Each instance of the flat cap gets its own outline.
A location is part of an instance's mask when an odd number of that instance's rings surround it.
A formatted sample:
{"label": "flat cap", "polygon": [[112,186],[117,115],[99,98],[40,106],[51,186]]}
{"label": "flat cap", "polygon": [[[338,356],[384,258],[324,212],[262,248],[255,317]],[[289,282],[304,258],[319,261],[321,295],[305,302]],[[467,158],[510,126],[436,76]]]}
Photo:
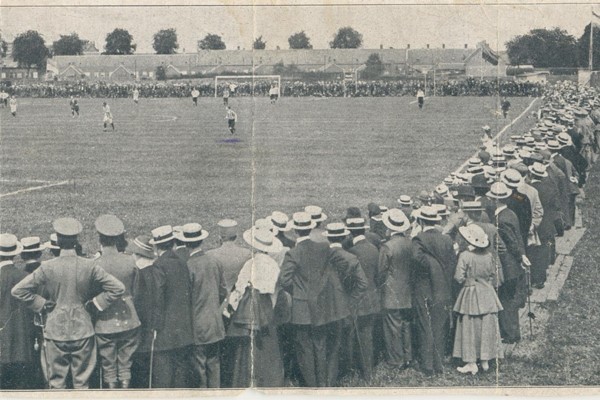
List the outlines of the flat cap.
{"label": "flat cap", "polygon": [[66,236],[75,236],[81,233],[83,228],[80,222],[73,218],[69,217],[64,217],[66,218],[62,218],[56,219],[53,223],[53,228],[55,232],[59,235]]}
{"label": "flat cap", "polygon": [[113,237],[118,236],[124,233],[125,231],[123,222],[117,217],[111,214],[105,214],[98,217],[95,222],[95,227],[97,232],[105,236]]}

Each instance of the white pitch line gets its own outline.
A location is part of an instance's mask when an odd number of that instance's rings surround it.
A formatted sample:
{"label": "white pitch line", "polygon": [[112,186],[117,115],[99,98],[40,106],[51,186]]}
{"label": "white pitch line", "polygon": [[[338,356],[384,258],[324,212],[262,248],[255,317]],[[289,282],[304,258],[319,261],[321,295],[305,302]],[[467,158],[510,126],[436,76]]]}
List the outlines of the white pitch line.
{"label": "white pitch line", "polygon": [[53,181],[46,180],[32,179],[0,179],[0,182],[13,183],[23,183],[21,182],[30,183],[52,183]]}
{"label": "white pitch line", "polygon": [[22,189],[8,193],[0,194],[0,198],[2,198],[10,196],[27,192],[35,191],[57,186],[67,185],[70,182],[67,180],[59,182],[43,185]]}
{"label": "white pitch line", "polygon": [[[524,111],[508,124],[490,140],[493,142],[496,141],[508,128],[512,126],[526,114],[538,99],[539,98],[535,98]],[[459,173],[468,165],[469,159],[467,159],[463,164],[454,171],[455,175]],[[471,158],[477,157],[479,152],[477,150]]]}

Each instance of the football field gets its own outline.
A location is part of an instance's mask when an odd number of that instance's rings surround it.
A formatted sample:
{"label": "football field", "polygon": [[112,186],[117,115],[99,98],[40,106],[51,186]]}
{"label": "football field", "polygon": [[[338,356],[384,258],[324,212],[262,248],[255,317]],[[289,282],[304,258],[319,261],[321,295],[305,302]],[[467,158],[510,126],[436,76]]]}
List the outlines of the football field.
{"label": "football field", "polygon": [[[481,125],[489,124],[495,134],[511,121],[498,116],[498,99],[494,97],[439,97],[426,99],[424,110],[419,110],[412,97],[388,98],[283,98],[273,106],[267,98],[231,98],[230,103],[238,115],[236,136],[229,135],[222,99],[201,98],[196,108],[189,99],[142,99],[137,106],[129,99],[108,99],[116,127],[116,132],[102,132],[102,99],[80,99],[81,116],[72,120],[68,99],[19,99],[18,117],[12,117],[7,109],[1,109],[0,192],[0,230],[20,236],[40,235],[45,241],[52,230],[51,220],[63,216],[77,217],[84,226],[83,245],[88,254],[98,248],[93,222],[101,213],[113,213],[123,219],[130,236],[146,233],[162,224],[180,225],[189,222],[199,222],[212,233],[219,218],[235,218],[246,229],[254,218],[262,218],[276,209],[291,214],[309,204],[320,205],[332,220],[342,218],[348,206],[357,206],[364,210],[370,201],[393,207],[401,194],[416,195],[422,189],[431,190],[475,152],[480,144]],[[531,104],[533,98],[511,98],[512,108],[509,117],[516,118]],[[523,133],[531,122],[527,111],[518,122],[506,130],[506,135]],[[217,235],[210,235],[206,248],[211,247]]]}

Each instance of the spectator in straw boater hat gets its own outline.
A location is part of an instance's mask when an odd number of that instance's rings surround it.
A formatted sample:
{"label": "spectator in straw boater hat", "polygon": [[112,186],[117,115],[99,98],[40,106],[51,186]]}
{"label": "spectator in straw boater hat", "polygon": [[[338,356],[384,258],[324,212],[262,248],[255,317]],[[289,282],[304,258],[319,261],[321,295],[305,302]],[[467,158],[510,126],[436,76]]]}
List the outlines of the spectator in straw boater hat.
{"label": "spectator in straw boater hat", "polygon": [[548,148],[551,153],[551,160],[548,168],[555,169],[553,170],[559,169],[565,174],[567,185],[568,211],[568,216],[567,216],[571,226],[574,226],[575,216],[575,206],[576,198],[579,194],[579,176],[572,163],[561,155],[560,152],[563,147],[557,140],[552,140],[548,142]]}
{"label": "spectator in straw boater hat", "polygon": [[353,299],[351,307],[356,310],[357,319],[356,324],[357,331],[351,330],[354,334],[349,338],[347,349],[349,355],[350,365],[359,365],[365,379],[369,380],[372,374],[372,369],[374,365],[374,355],[373,338],[375,322],[380,310],[380,297],[375,280],[378,271],[379,253],[378,249],[366,239],[365,235],[367,227],[365,219],[360,217],[346,219],[346,227],[350,232],[352,244],[348,251],[357,257],[366,277],[367,287],[364,295],[359,299]]}
{"label": "spectator in straw boater hat", "polygon": [[502,262],[504,281],[498,293],[504,309],[499,315],[500,327],[503,341],[507,343],[514,343],[520,340],[519,315],[519,309],[524,307],[527,294],[525,271],[521,265],[530,266],[530,262],[526,256],[524,243],[521,233],[517,215],[507,207],[506,203],[512,192],[504,183],[499,182],[492,185],[487,196],[495,201],[495,207],[488,211],[491,220],[495,222],[500,236],[504,242],[507,250]]}
{"label": "spectator in straw boater hat", "polygon": [[428,375],[442,372],[444,359],[450,331],[450,320],[447,310],[453,304],[452,279],[456,265],[456,255],[454,251],[452,238],[438,231],[435,226],[441,219],[436,210],[431,207],[422,207],[417,218],[422,231],[412,239],[412,244],[415,263],[414,268],[414,291],[413,304],[416,315],[416,331],[419,343],[420,366],[423,372]]}
{"label": "spectator in straw boater hat", "polygon": [[42,255],[42,252],[45,248],[44,244],[41,243],[40,238],[35,236],[33,237],[26,237],[21,239],[21,244],[23,245],[23,249],[21,253],[21,257],[25,264],[25,270],[27,273],[31,273],[38,268],[41,264],[40,260]]}
{"label": "spectator in straw boater hat", "polygon": [[231,317],[228,333],[236,343],[235,350],[235,364],[233,370],[233,387],[239,387],[246,388],[251,386],[264,387],[281,387],[284,383],[283,364],[276,326],[275,303],[279,270],[277,263],[269,254],[281,252],[283,246],[269,229],[254,227],[244,232],[243,237],[245,242],[253,248],[253,257],[246,262],[240,272],[233,290],[228,298],[228,304],[224,314]]}
{"label": "spectator in straw boater hat", "polygon": [[412,284],[411,274],[413,263],[411,241],[405,234],[410,228],[410,222],[404,212],[398,209],[392,209],[382,215],[383,222],[388,230],[390,239],[382,245],[379,256],[377,282],[381,288],[383,315],[383,328],[386,358],[389,365],[403,369],[409,367],[412,362],[412,324]]}
{"label": "spectator in straw boater hat", "polygon": [[399,203],[399,208],[406,216],[409,220],[411,223],[412,221],[412,214],[414,210],[413,205],[414,203],[410,196],[406,195],[402,195],[398,198],[397,202]]}
{"label": "spectator in straw boater hat", "polygon": [[367,207],[368,211],[370,230],[365,235],[367,239],[379,249],[381,245],[386,239],[385,233],[385,227],[382,222],[382,212],[380,206],[374,203],[369,203]]}
{"label": "spectator in straw boater hat", "polygon": [[[27,303],[34,312],[47,314],[44,332],[46,356],[50,388],[67,389],[67,378],[71,376],[72,386],[76,389],[87,389],[89,379],[95,367],[97,354],[94,327],[90,313],[95,314],[107,309],[125,293],[125,286],[117,279],[102,269],[95,261],[78,256],[76,250],[78,236],[82,230],[81,224],[73,218],[59,218],[52,223],[62,252],[59,257],[43,262],[41,266],[25,278],[11,290],[14,297]],[[65,329],[65,326],[78,326],[78,329]],[[38,293],[44,287],[43,296]]]}
{"label": "spectator in straw boater hat", "polygon": [[50,250],[51,254],[55,257],[58,257],[60,254],[60,248],[58,245],[58,241],[56,233],[52,233],[49,238],[50,240],[44,243],[44,247]]}
{"label": "spectator in straw boater hat", "polygon": [[501,174],[501,180],[511,191],[510,197],[506,199],[506,205],[516,214],[519,221],[521,236],[524,242],[524,246],[527,247],[527,241],[529,233],[532,228],[532,215],[533,208],[529,197],[519,190],[524,180],[520,173],[514,169],[510,168],[505,171]]}
{"label": "spectator in straw boater hat", "polygon": [[186,247],[186,242],[180,241],[180,236],[182,232],[183,227],[179,225],[173,226],[174,246],[173,250],[183,261],[187,261],[189,257],[189,250],[187,246]]}
{"label": "spectator in straw boater hat", "polygon": [[318,242],[325,243],[327,242],[323,235],[324,230],[321,226],[323,221],[327,220],[327,215],[323,211],[321,207],[314,205],[306,206],[304,211],[310,215],[312,220],[317,224],[311,233],[311,240]]}
{"label": "spectator in straw boater hat", "polygon": [[33,344],[34,338],[33,314],[26,307],[24,303],[20,302],[10,294],[15,285],[27,276],[26,272],[14,265],[13,259],[21,253],[23,246],[14,235],[5,233],[0,235],[0,328],[0,377],[0,388],[5,390],[14,389],[29,389],[35,387],[30,385],[30,376],[33,372],[34,360]]}
{"label": "spectator in straw boater hat", "polygon": [[190,368],[190,347],[193,343],[193,331],[191,317],[191,283],[189,271],[185,262],[173,251],[174,241],[173,229],[168,224],[152,230],[152,238],[150,242],[154,247],[157,257],[152,266],[155,277],[155,282],[151,292],[158,299],[155,312],[154,325],[150,328],[156,331],[153,377],[153,387],[160,388],[179,388],[188,387],[187,372]]}
{"label": "spectator in straw boater hat", "polygon": [[96,260],[96,264],[120,281],[125,287],[125,292],[120,301],[114,303],[106,309],[98,313],[95,323],[96,340],[104,381],[109,389],[124,388],[129,388],[131,380],[131,359],[139,344],[139,328],[141,324],[134,306],[132,294],[137,281],[138,269],[132,256],[118,251],[117,246],[118,238],[125,233],[123,222],[114,215],[106,214],[96,218],[95,227],[98,233],[101,247],[101,256]]}
{"label": "spectator in straw boater hat", "polygon": [[579,178],[579,187],[583,187],[585,183],[587,175],[588,162],[586,160],[576,149],[573,144],[571,136],[567,132],[562,132],[557,136],[557,140],[561,146],[560,153],[563,157],[571,162],[577,173]]}
{"label": "spectator in straw boater hat", "polygon": [[219,346],[220,342],[225,336],[225,328],[221,314],[221,304],[227,295],[227,290],[221,269],[216,259],[201,249],[202,244],[209,234],[199,223],[188,223],[183,226],[177,239],[186,244],[189,254],[187,264],[191,281],[192,323],[194,341],[191,356],[191,364],[197,379],[192,383],[191,387],[208,388],[220,388],[220,355]]}
{"label": "spectator in straw boater hat", "polygon": [[292,229],[289,218],[285,213],[278,211],[274,211],[269,218],[274,229],[276,229],[276,236],[281,242],[283,246],[289,249],[293,248],[295,244],[295,241],[287,236],[285,232],[290,232]]}

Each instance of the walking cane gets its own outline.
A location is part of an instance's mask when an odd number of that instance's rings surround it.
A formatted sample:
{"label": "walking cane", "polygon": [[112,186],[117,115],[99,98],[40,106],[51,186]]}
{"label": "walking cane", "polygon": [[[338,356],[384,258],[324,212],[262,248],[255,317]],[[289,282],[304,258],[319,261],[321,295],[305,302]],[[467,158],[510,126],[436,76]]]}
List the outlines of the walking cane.
{"label": "walking cane", "polygon": [[153,336],[151,344],[150,360],[149,377],[149,387],[151,390],[152,386],[153,364],[154,351],[156,336],[157,338],[157,331],[153,329]]}
{"label": "walking cane", "polygon": [[[364,372],[365,372],[365,378],[368,382],[371,380],[371,376],[370,372],[371,371],[367,371],[367,366],[364,352],[358,328],[357,317],[355,313],[352,313],[352,319],[354,334],[356,337],[359,349],[359,351]],[[353,340],[352,335],[350,335],[350,340]],[[367,372],[369,373],[367,377]]]}
{"label": "walking cane", "polygon": [[528,286],[527,296],[528,300],[528,313],[527,315],[529,319],[530,333],[530,340],[533,340],[533,321],[536,317],[534,313],[531,310],[531,298],[530,300],[532,286],[531,285],[531,274],[530,269],[528,266],[526,269],[527,282]]}

